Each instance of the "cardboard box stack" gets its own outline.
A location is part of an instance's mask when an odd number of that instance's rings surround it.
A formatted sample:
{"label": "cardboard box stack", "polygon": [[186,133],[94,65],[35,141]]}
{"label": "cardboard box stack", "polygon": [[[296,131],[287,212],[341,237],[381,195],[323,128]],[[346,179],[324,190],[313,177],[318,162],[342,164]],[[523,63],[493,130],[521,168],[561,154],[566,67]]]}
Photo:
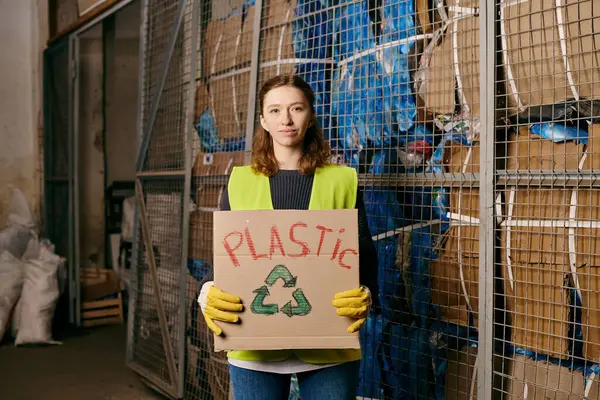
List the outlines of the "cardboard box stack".
{"label": "cardboard box stack", "polygon": [[[557,104],[575,98],[598,98],[600,91],[600,60],[596,57],[593,30],[594,22],[600,18],[600,8],[594,6],[594,0],[564,0],[560,8],[553,2],[542,0],[516,1],[500,0],[499,24],[501,39],[499,44],[502,51],[501,76],[498,80],[505,84],[498,89],[507,97],[497,96],[498,104],[510,116],[524,111],[528,105]],[[479,116],[479,46],[480,38],[478,8],[480,0],[447,0],[449,24],[442,43],[435,48],[431,56],[425,87],[420,93],[427,110],[435,114],[451,114],[457,105],[467,109],[472,116]]]}
{"label": "cardboard box stack", "polygon": [[190,229],[188,253],[189,259],[202,261],[208,265],[212,265],[213,247],[212,243],[213,229],[213,218],[212,213],[220,208],[222,197],[226,186],[220,183],[212,183],[208,181],[199,181],[193,178],[210,176],[229,175],[233,167],[244,165],[244,152],[221,152],[212,154],[198,153],[191,178],[197,182],[195,194],[193,194],[197,209],[190,214]]}
{"label": "cardboard box stack", "polygon": [[[494,232],[500,269],[495,271],[503,285],[503,305],[496,303],[495,324],[506,324],[505,340],[516,348],[562,360],[576,358],[600,363],[600,296],[598,292],[600,255],[600,191],[589,187],[578,190],[558,184],[553,187],[531,185],[504,189],[497,208],[502,221]],[[597,99],[600,93],[600,59],[595,57],[593,28],[600,18],[600,9],[593,0],[563,0],[560,4],[543,0],[514,1],[500,0],[498,10],[498,36],[499,64],[495,107],[499,114],[528,116],[527,106],[558,105],[574,99]],[[463,118],[479,117],[480,19],[478,13],[481,0],[445,0],[448,24],[440,43],[433,49],[424,83],[418,92],[429,114],[455,115],[460,108]],[[432,303],[439,306],[445,320],[466,325],[466,297],[475,311],[479,275],[477,253],[465,253],[465,248],[479,249],[473,242],[479,237],[479,189],[464,187],[450,189],[450,214],[455,226],[449,230],[439,258],[431,263]],[[589,126],[589,141],[587,146],[573,142],[556,143],[531,134],[527,125],[507,138],[505,152],[496,153],[498,162],[506,155],[505,162],[496,166],[524,177],[539,170],[556,172],[600,170],[600,126]],[[524,356],[508,359],[507,380],[511,382],[500,389],[511,398],[523,398],[528,389],[530,398],[582,398],[584,385],[581,373],[553,364],[534,361]],[[447,147],[444,162],[447,172],[462,174],[479,173],[479,146],[461,146],[453,143]],[[573,321],[582,326],[583,350],[578,350],[576,334]],[[581,311],[576,313],[575,300],[580,293]],[[497,321],[501,313],[506,321]]]}
{"label": "cardboard box stack", "polygon": [[462,326],[469,326],[469,307],[473,311],[474,321],[474,328],[477,328],[478,320],[478,279],[479,259],[478,255],[479,227],[475,226],[457,226],[451,228],[445,238],[442,253],[439,258],[430,262],[431,288],[431,295],[432,303],[440,308],[442,320]]}
{"label": "cardboard box stack", "polygon": [[[196,110],[197,117],[209,108],[213,114],[219,138],[224,139],[245,137],[250,81],[250,66],[252,45],[255,35],[254,28],[255,6],[234,10],[226,20],[211,20],[206,27],[204,43],[204,75],[208,77],[207,83],[202,83],[198,86],[196,96]],[[261,33],[261,39],[259,84],[278,74],[293,72],[295,67],[293,60],[294,54],[292,43],[292,21],[294,17],[295,1],[281,0],[269,0],[264,3],[263,21],[261,26],[266,27]]]}
{"label": "cardboard box stack", "polygon": [[[532,185],[528,187],[508,188],[502,192],[502,204],[497,206],[501,222],[496,229],[501,267],[499,272],[503,287],[506,322],[496,320],[496,324],[507,324],[506,339],[515,348],[558,359],[566,360],[573,356],[600,363],[600,268],[600,224],[595,225],[600,218],[600,190],[570,188],[558,186],[551,188]],[[455,224],[448,232],[439,258],[431,263],[432,303],[439,306],[445,320],[464,326],[468,324],[466,301],[468,297],[476,318],[479,273],[478,246],[479,190],[467,187],[450,189],[450,211]],[[560,170],[600,170],[598,146],[600,142],[600,125],[594,125],[590,127],[587,148],[573,142],[555,143],[530,134],[528,127],[522,127],[518,133],[508,136],[506,154],[506,169],[513,171]],[[575,395],[583,391],[581,372],[573,371],[555,364],[536,362],[524,356],[505,360],[511,372],[503,390],[520,399],[525,385],[529,385],[529,393],[536,393],[534,398],[544,399],[547,393],[571,393]],[[479,148],[477,144],[472,147],[453,144],[447,148],[444,162],[449,172],[462,173],[479,173]],[[574,354],[572,320],[575,316],[574,297],[578,286],[581,293],[581,326],[583,338],[583,350],[580,355]],[[545,384],[537,369],[545,377],[560,375],[560,386]],[[563,392],[567,384],[573,386],[573,392]]]}

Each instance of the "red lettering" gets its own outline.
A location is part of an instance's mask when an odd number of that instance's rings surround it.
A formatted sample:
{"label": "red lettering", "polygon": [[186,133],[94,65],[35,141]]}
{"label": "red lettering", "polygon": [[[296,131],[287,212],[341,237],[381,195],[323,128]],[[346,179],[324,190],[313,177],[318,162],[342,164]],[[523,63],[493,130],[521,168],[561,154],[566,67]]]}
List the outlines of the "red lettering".
{"label": "red lettering", "polygon": [[342,251],[341,251],[338,259],[340,267],[348,269],[351,269],[351,266],[344,264],[344,262],[343,260],[346,254],[346,253],[350,253],[356,256],[358,253],[356,250],[352,249],[346,249]]}
{"label": "red lettering", "polygon": [[285,257],[285,253],[278,229],[274,224],[271,229],[270,250],[270,257],[271,259],[275,251],[275,248],[278,248],[281,255]]}
{"label": "red lettering", "polygon": [[339,239],[337,239],[333,251],[332,255],[331,260],[333,260],[337,257],[341,244],[341,240]]}
{"label": "red lettering", "polygon": [[247,227],[245,230],[245,235],[248,247],[250,252],[253,259],[254,260],[256,260],[264,258],[268,258],[268,254],[257,254],[256,249],[249,230]]}
{"label": "red lettering", "polygon": [[[231,260],[234,266],[240,266],[239,261],[237,257],[234,252],[242,245],[243,240],[243,236],[241,232],[234,231],[236,232],[232,232],[225,236],[223,240],[223,244],[225,249]],[[239,242],[232,248],[228,241],[229,237],[233,236],[234,235],[238,236]]]}
{"label": "red lettering", "polygon": [[333,230],[323,226],[319,225],[315,228],[322,231],[320,236],[319,243],[317,251],[317,256],[319,256],[321,251],[325,236],[326,232],[333,232]]}
{"label": "red lettering", "polygon": [[299,227],[306,228],[307,224],[300,222],[291,226],[289,232],[290,241],[302,247],[302,252],[299,254],[289,254],[289,257],[295,257],[293,258],[302,257],[306,257],[309,253],[310,255],[310,250],[307,243],[296,239],[294,230]]}
{"label": "red lettering", "polygon": [[[341,245],[341,239],[338,238],[336,241],[331,259],[332,260],[334,260],[336,258],[339,251],[339,249]],[[339,234],[341,234],[345,232],[345,230],[343,227],[341,230],[340,228]]]}

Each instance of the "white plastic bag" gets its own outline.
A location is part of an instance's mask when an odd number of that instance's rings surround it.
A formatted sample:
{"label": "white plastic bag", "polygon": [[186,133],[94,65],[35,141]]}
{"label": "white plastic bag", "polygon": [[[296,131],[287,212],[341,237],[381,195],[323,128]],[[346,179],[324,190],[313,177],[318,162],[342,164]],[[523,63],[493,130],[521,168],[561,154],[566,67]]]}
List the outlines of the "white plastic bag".
{"label": "white plastic bag", "polygon": [[12,191],[12,196],[9,209],[9,213],[7,226],[0,232],[0,252],[6,250],[10,251],[12,255],[18,259],[22,257],[31,238],[31,232],[35,227],[35,223],[27,201],[22,191],[15,187],[9,186]]}
{"label": "white plastic bag", "polygon": [[41,241],[38,258],[26,261],[25,268],[23,291],[17,307],[18,316],[15,317],[14,324],[17,331],[15,345],[34,344],[61,344],[52,340],[52,322],[55,308],[59,295],[59,290],[57,272],[65,260],[52,252],[53,246],[45,241]]}
{"label": "white plastic bag", "polygon": [[134,231],[134,220],[135,206],[136,202],[135,197],[126,197],[123,202],[123,210],[121,226],[121,230],[123,239],[127,241],[133,241]]}
{"label": "white plastic bag", "polygon": [[8,251],[3,251],[0,257],[0,340],[1,342],[7,326],[11,313],[21,293],[23,285],[24,273],[22,263],[17,259]]}

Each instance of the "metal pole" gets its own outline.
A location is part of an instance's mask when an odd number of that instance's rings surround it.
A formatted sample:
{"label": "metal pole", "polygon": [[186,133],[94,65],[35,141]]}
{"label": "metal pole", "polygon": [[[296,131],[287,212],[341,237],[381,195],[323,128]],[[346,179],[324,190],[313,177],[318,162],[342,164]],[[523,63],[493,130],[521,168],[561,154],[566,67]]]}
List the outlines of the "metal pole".
{"label": "metal pole", "polygon": [[479,332],[479,342],[477,372],[477,380],[478,398],[484,399],[492,397],[493,387],[493,348],[494,342],[493,329],[494,307],[494,228],[494,153],[495,131],[495,2],[480,0],[480,111],[481,115],[480,160],[480,222],[479,295],[480,301]]}
{"label": "metal pole", "polygon": [[73,64],[75,58],[74,53],[75,51],[73,39],[71,36],[68,41],[68,87],[68,108],[67,112],[68,136],[68,149],[67,153],[68,163],[68,261],[68,279],[69,301],[69,323],[76,324],[75,313],[75,297],[74,274],[75,255],[74,244],[75,239],[74,200],[74,194],[73,190],[74,182],[74,130],[73,125],[75,101],[74,100],[74,77],[72,73]]}
{"label": "metal pole", "polygon": [[245,148],[246,150],[245,163],[249,164],[251,157],[250,152],[252,148],[252,143],[254,131],[256,104],[256,93],[258,84],[259,68],[259,56],[261,32],[262,12],[262,0],[255,0],[255,15],[253,23],[253,29],[254,35],[252,44],[251,65],[249,88],[246,129]]}
{"label": "metal pole", "polygon": [[[133,237],[130,273],[131,279],[131,286],[129,289],[127,331],[127,340],[126,363],[131,364],[134,358],[133,352],[134,340],[134,327],[135,313],[137,306],[137,299],[139,291],[139,287],[137,271],[137,263],[139,262],[138,251],[139,253],[138,241],[139,221],[138,208],[135,207],[134,212]],[[136,137],[139,151],[140,139],[143,133],[143,95],[145,80],[145,57],[147,18],[147,0],[140,0],[140,12],[141,16],[139,48],[138,101],[138,106],[136,127],[138,134]]]}
{"label": "metal pole", "polygon": [[167,76],[169,69],[170,63],[181,27],[188,0],[180,0],[176,19],[174,23],[166,49],[165,56],[159,75],[159,78],[155,89],[155,93],[146,126],[144,126],[144,131],[140,148],[138,155],[136,167],[138,171],[142,170],[145,160],[146,154],[150,141],[151,134],[158,110]]}
{"label": "metal pole", "polygon": [[181,254],[182,258],[182,262],[180,274],[180,296],[179,329],[178,335],[179,347],[178,351],[179,369],[177,387],[177,393],[179,398],[183,399],[187,364],[183,361],[186,359],[187,341],[186,327],[187,323],[188,308],[187,287],[189,274],[187,269],[189,230],[189,224],[190,202],[193,144],[193,135],[195,135],[194,123],[195,121],[195,93],[197,69],[197,44],[199,21],[199,2],[193,0],[191,14],[191,31],[190,70],[187,105],[186,136],[186,140],[184,141],[185,151],[185,174],[183,196],[182,235],[182,249]]}
{"label": "metal pole", "polygon": [[72,273],[74,301],[74,322],[76,326],[81,326],[80,309],[80,243],[79,220],[79,119],[80,111],[79,107],[80,103],[79,88],[80,83],[79,79],[80,55],[80,42],[79,36],[73,35],[71,40],[73,52],[72,51],[73,58],[70,59],[71,65],[71,79],[73,91],[72,118],[72,162],[73,170],[72,191],[73,241],[73,266]]}

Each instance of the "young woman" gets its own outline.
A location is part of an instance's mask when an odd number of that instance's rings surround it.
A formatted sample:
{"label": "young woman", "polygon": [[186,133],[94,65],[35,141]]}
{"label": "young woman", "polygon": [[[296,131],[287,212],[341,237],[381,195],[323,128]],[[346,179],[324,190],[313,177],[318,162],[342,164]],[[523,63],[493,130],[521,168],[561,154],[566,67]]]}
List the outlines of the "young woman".
{"label": "young woman", "polygon": [[[351,168],[329,164],[330,150],[317,123],[313,105],[314,94],[310,86],[297,75],[281,75],[268,80],[259,92],[260,110],[260,125],[254,137],[251,166],[238,167],[233,170],[221,206],[222,210],[248,210],[265,208],[305,210],[312,209],[358,208],[360,286],[337,294],[331,302],[338,315],[355,319],[349,328],[349,332],[358,332],[377,297],[377,256],[368,226],[362,196],[358,189],[356,171]],[[296,373],[302,400],[355,400],[361,354],[360,350],[307,350],[296,351],[233,351],[228,353],[233,394],[236,400],[288,400],[291,376]],[[213,286],[211,281],[203,285],[199,299],[208,327],[217,335],[223,334],[222,328],[213,321],[239,323],[238,313],[243,310],[242,298],[226,293]]]}

